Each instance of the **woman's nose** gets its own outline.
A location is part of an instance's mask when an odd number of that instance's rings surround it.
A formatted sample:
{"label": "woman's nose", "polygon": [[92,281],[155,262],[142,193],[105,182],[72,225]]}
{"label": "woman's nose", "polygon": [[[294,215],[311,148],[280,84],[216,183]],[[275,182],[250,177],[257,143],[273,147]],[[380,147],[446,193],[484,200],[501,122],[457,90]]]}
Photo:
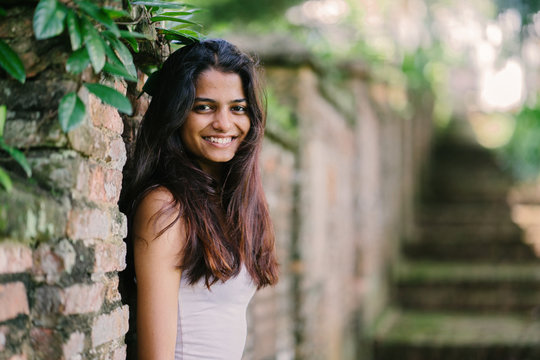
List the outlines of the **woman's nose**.
{"label": "woman's nose", "polygon": [[228,111],[224,111],[223,110],[216,112],[212,125],[214,129],[222,132],[226,132],[230,130],[232,126],[232,118],[231,120],[232,113],[231,115]]}

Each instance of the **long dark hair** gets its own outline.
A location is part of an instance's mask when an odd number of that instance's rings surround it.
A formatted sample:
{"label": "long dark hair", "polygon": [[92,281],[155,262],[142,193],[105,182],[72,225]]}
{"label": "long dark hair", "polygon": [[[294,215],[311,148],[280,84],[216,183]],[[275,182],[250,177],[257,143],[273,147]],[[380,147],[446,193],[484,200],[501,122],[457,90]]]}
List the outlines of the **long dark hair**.
{"label": "long dark hair", "polygon": [[[205,40],[181,48],[170,55],[154,78],[151,90],[152,100],[141,124],[135,144],[135,150],[131,164],[130,181],[126,195],[129,204],[127,210],[130,220],[142,198],[150,191],[158,187],[167,187],[175,200],[157,213],[158,217],[167,212],[179,210],[175,221],[161,230],[160,235],[181,218],[185,224],[187,239],[182,254],[181,268],[191,284],[204,277],[207,287],[219,280],[224,281],[238,274],[243,262],[258,288],[277,283],[278,269],[274,246],[274,234],[262,186],[259,169],[259,157],[265,125],[265,113],[262,107],[256,61],[225,40]],[[194,103],[197,79],[201,73],[209,69],[239,74],[247,102],[247,112],[250,119],[250,128],[233,159],[224,164],[223,182],[219,182],[204,172],[182,143],[180,132]]]}

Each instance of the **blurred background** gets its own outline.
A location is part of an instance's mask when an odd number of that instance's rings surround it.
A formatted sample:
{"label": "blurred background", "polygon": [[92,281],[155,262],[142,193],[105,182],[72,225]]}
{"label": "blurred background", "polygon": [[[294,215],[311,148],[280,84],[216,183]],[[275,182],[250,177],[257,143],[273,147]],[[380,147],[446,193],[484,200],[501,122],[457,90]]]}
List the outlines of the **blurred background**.
{"label": "blurred background", "polygon": [[540,359],[540,327],[538,318],[540,268],[537,259],[540,218],[540,113],[538,96],[540,57],[540,1],[351,0],[259,1],[200,0],[196,5],[203,10],[194,17],[202,25],[201,32],[211,37],[224,37],[259,57],[265,69],[268,104],[267,139],[263,155],[264,181],[276,228],[282,273],[279,286],[259,292],[249,308],[250,330],[244,359],[498,359]]}

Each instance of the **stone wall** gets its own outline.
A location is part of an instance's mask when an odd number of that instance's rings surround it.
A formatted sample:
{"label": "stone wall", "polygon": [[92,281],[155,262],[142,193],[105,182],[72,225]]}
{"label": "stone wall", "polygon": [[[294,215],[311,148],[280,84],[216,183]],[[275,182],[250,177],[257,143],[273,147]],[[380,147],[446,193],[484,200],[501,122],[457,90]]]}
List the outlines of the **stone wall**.
{"label": "stone wall", "polygon": [[[67,44],[64,40],[37,41],[33,38],[31,23],[33,8],[10,8],[0,27],[0,34],[22,57],[29,78],[24,86],[2,74],[0,78],[0,104],[7,104],[8,111],[5,132],[6,143],[23,149],[33,170],[32,179],[25,179],[16,165],[2,159],[2,165],[10,170],[15,189],[10,193],[0,190],[0,359],[124,359],[126,352],[123,337],[127,330],[129,310],[121,301],[118,289],[118,273],[125,265],[126,218],[118,209],[117,203],[121,188],[123,166],[126,160],[125,146],[122,138],[123,122],[117,111],[106,106],[83,89],[78,92],[90,111],[83,125],[65,135],[59,127],[56,112],[59,100],[66,93],[77,89],[78,79],[64,73]],[[118,91],[126,91],[123,83],[115,83]],[[92,74],[83,74],[88,79]]]}

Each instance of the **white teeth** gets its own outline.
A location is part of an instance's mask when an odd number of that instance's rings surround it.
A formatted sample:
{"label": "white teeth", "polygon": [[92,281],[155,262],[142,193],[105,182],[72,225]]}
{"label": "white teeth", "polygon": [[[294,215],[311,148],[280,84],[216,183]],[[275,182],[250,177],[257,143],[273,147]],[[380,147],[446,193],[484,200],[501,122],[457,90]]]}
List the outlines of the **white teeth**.
{"label": "white teeth", "polygon": [[214,137],[206,137],[207,140],[214,143],[224,144],[228,144],[228,143],[232,142],[233,138],[231,137],[222,138]]}

